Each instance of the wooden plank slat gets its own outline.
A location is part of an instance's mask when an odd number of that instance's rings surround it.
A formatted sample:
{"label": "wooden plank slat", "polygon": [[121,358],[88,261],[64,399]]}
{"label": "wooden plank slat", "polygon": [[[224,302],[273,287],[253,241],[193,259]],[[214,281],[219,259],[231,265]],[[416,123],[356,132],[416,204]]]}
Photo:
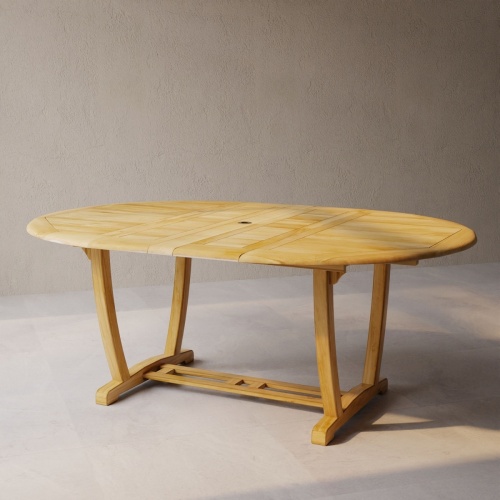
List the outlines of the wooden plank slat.
{"label": "wooden plank slat", "polygon": [[208,389],[216,391],[255,397],[302,405],[322,408],[323,405],[319,388],[315,387],[276,381],[225,373],[167,364],[163,366],[159,370],[146,373],[144,377],[151,380]]}
{"label": "wooden plank slat", "polygon": [[421,215],[355,209],[242,202],[167,202],[169,201],[107,205],[62,211],[35,219],[28,225],[28,232],[37,237],[58,243],[89,248],[228,260],[250,263],[303,267],[322,267],[413,261],[440,256],[463,250],[473,245],[476,240],[474,232],[460,224]]}

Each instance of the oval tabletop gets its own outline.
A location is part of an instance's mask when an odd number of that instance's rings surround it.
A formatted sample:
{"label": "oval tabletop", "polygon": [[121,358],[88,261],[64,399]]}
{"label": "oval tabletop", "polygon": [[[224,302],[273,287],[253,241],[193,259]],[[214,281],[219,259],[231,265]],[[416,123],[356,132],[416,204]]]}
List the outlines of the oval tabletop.
{"label": "oval tabletop", "polygon": [[34,219],[26,228],[31,235],[53,242],[85,248],[125,251],[300,267],[325,267],[342,265],[403,262],[440,256],[460,251],[474,245],[476,238],[473,230],[453,222],[412,214],[356,209],[255,203],[178,201],[113,204],[61,211]]}

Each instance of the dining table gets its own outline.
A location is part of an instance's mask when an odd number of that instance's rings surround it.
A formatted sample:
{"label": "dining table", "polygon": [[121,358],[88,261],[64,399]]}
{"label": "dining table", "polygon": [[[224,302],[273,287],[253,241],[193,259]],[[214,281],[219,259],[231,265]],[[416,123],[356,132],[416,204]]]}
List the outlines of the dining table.
{"label": "dining table", "polygon": [[[435,258],[464,250],[476,244],[476,236],[472,230],[458,223],[422,215],[365,209],[233,201],[159,201],[119,203],[64,210],[35,218],[27,226],[27,233],[47,241],[83,249],[90,262],[97,315],[104,349],[112,379],[96,391],[96,403],[109,406],[128,391],[149,380],[278,401],[322,409],[322,416],[312,429],[311,442],[326,446],[334,437],[336,431],[378,395],[387,392],[388,380],[380,376],[387,314],[391,264],[416,265],[423,259]],[[192,259],[205,259],[306,269],[312,274],[314,331],[319,387],[197,368],[193,351],[182,347],[188,304]],[[173,257],[175,262],[170,319],[164,350],[131,367],[127,363],[117,322],[110,264],[110,251],[163,255]],[[334,325],[334,287],[352,266],[373,265],[372,297],[364,363],[360,370],[360,383],[347,390],[340,389]]]}

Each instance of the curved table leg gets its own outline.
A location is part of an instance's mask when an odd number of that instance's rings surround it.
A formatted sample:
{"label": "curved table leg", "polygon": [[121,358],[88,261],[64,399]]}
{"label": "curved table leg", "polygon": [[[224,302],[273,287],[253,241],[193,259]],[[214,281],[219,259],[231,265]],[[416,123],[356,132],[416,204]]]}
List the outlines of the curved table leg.
{"label": "curved table leg", "polygon": [[[313,270],[313,279],[314,313],[317,361],[321,394],[325,416],[314,426],[312,433],[312,443],[326,445],[334,437],[334,424],[339,421],[343,414],[338,372],[335,339],[333,301],[333,288],[330,278],[329,271],[319,270]],[[341,277],[335,272],[335,282]]]}
{"label": "curved table leg", "polygon": [[363,380],[364,384],[375,385],[379,380],[383,350],[386,322],[390,275],[390,265],[386,264],[376,264],[374,267],[372,298],[369,329],[364,367]]}
{"label": "curved table leg", "polygon": [[[109,250],[86,249],[86,253],[91,261],[94,293],[98,318],[104,349],[111,374],[112,380],[97,391],[96,396],[96,403],[104,405],[108,405],[116,401],[121,394],[146,381],[143,375],[149,371],[166,363],[175,365],[193,360],[193,351],[180,351],[180,347],[187,303],[187,292],[182,291],[186,289],[185,274],[179,279],[176,272],[176,279],[174,283],[173,303],[179,303],[175,298],[181,289],[185,301],[180,301],[184,305],[180,316],[182,321],[170,326],[169,333],[178,349],[176,353],[155,356],[135,365],[129,370],[124,353],[117,322],[112,283]],[[189,272],[187,278],[187,290],[189,287]]]}
{"label": "curved table leg", "polygon": [[182,342],[186,317],[189,293],[191,270],[191,258],[176,257],[174,283],[170,319],[165,350],[165,355],[169,356],[180,353]]}
{"label": "curved table leg", "polygon": [[324,410],[324,415],[312,430],[312,444],[327,445],[334,437],[335,432],[374,397],[387,391],[388,384],[387,379],[379,380],[385,330],[390,274],[390,265],[382,264],[375,264],[374,271],[371,310],[368,338],[362,383],[354,387],[349,391],[341,393],[339,383],[335,345],[333,302],[333,285],[341,278],[341,273],[333,273],[329,276],[328,271],[317,270],[313,271],[314,289],[314,305],[316,344],[319,378]]}
{"label": "curved table leg", "polygon": [[[85,249],[91,261],[95,299],[102,339],[112,378],[110,382],[97,391],[96,400],[98,404],[109,405],[118,399],[120,395],[149,379],[198,386],[209,386],[218,390],[241,393],[313,406],[323,406],[324,415],[312,430],[312,443],[326,445],[333,439],[335,432],[374,397],[387,390],[387,379],[379,380],[383,347],[388,297],[390,265],[375,265],[369,333],[362,383],[346,392],[340,391],[335,342],[333,298],[333,287],[345,271],[313,270],[315,331],[320,389],[258,379],[246,381],[240,377],[231,376],[226,381],[227,375],[198,370],[179,369],[180,379],[175,373],[175,365],[192,362],[193,351],[182,351],[181,347],[188,302],[191,262],[189,258],[177,257],[169,329],[164,353],[145,360],[129,369],[125,359],[117,322],[112,285],[109,252],[105,250]],[[267,387],[283,389],[285,393],[274,394],[262,393]],[[191,380],[197,375],[202,378],[201,383]],[[213,382],[214,378],[222,378],[224,382]],[[321,398],[315,396],[319,391]],[[183,377],[185,371],[189,377]]]}

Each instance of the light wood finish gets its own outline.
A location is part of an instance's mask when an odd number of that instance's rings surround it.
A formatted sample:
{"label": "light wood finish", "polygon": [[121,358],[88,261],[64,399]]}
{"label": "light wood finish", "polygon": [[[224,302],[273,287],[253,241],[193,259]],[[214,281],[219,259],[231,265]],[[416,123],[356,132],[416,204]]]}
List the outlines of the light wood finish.
{"label": "light wood finish", "polygon": [[102,250],[90,249],[90,254],[95,301],[99,323],[103,344],[111,374],[113,380],[119,382],[124,382],[130,378],[130,374],[127,365],[119,333],[115,309],[111,275],[109,251]]}
{"label": "light wood finish", "polygon": [[114,380],[109,382],[96,391],[96,403],[107,406],[117,401],[120,396],[131,389],[145,382],[147,373],[167,363],[172,365],[184,363],[189,363],[193,361],[194,357],[192,350],[185,350],[179,354],[171,356],[160,355],[149,358],[135,365],[130,368],[130,377],[123,382]]}
{"label": "light wood finish", "polygon": [[153,369],[167,363],[173,364],[191,362],[193,358],[193,352],[188,350],[181,353],[180,347],[187,303],[187,291],[189,287],[189,278],[190,262],[185,262],[189,259],[181,259],[178,266],[180,277],[175,281],[172,301],[173,305],[172,309],[174,320],[169,330],[167,345],[173,345],[176,352],[169,352],[146,360],[134,366],[129,370],[126,361],[119,332],[115,308],[112,284],[109,251],[92,249],[85,251],[91,261],[95,301],[104,349],[112,378],[110,382],[99,389],[96,394],[96,403],[104,405],[108,405],[116,401],[120,395],[145,381],[144,374]]}
{"label": "light wood finish", "polygon": [[403,261],[397,262],[398,265],[411,266],[417,266],[419,262],[418,260],[411,260],[407,261]]}
{"label": "light wood finish", "polygon": [[176,260],[173,292],[170,319],[166,345],[165,354],[169,356],[180,353],[183,337],[187,310],[191,271],[191,259],[187,258],[177,257]]}
{"label": "light wood finish", "polygon": [[390,269],[390,265],[384,264],[375,264],[374,269],[371,311],[367,344],[363,376],[363,384],[375,385],[379,380],[383,349],[389,291]]}
{"label": "light wood finish", "polygon": [[34,219],[28,226],[28,233],[46,240],[80,247],[110,250],[117,250],[189,257],[229,260],[251,263],[324,268],[341,265],[408,262],[443,255],[462,250],[475,244],[474,231],[453,222],[417,215],[357,209],[254,203],[222,202],[153,202],[108,205],[58,212]]}
{"label": "light wood finish", "polygon": [[159,370],[145,374],[146,378],[163,382],[202,388],[223,392],[274,400],[301,405],[316,407],[323,407],[320,390],[316,387],[264,379],[242,375],[238,375],[207,370],[202,370],[190,367],[181,367],[170,364],[166,364]]}
{"label": "light wood finish", "polygon": [[335,285],[345,273],[346,272],[345,267],[343,270],[339,271],[328,271],[328,283],[331,285]]}
{"label": "light wood finish", "polygon": [[[96,306],[102,338],[112,380],[97,391],[96,402],[107,406],[114,402],[125,392],[148,380],[185,385],[302,405],[322,408],[324,414],[312,431],[312,443],[327,445],[338,429],[377,395],[387,391],[388,381],[380,378],[389,289],[390,263],[416,265],[418,260],[457,252],[473,245],[476,239],[473,231],[456,223],[415,215],[365,210],[305,206],[226,202],[154,202],[110,205],[63,211],[34,219],[28,226],[28,233],[43,239],[82,248],[91,261]],[[180,366],[193,361],[193,351],[181,349],[187,310],[192,257],[307,268],[313,269],[314,316],[319,385],[315,387]],[[128,369],[119,333],[113,294],[109,250],[153,253],[176,256],[176,264],[170,321],[164,353],[147,359]],[[335,342],[333,288],[351,264],[375,264],[370,321],[362,382],[348,391],[340,391]]]}
{"label": "light wood finish", "polygon": [[334,423],[343,413],[337,363],[334,327],[333,294],[333,290],[328,271],[314,270],[313,275],[314,315],[317,360],[320,385],[324,409],[324,418],[313,428],[312,439],[313,444],[325,444],[333,438],[333,434],[329,434],[328,429],[324,425],[326,421]]}
{"label": "light wood finish", "polygon": [[331,416],[325,414],[313,428],[312,432],[311,443],[326,446],[334,437],[335,432],[339,429],[351,418],[365,406],[378,394],[384,394],[387,390],[387,379],[383,379],[377,385],[373,386],[362,384],[352,389],[347,394],[345,406],[342,412],[338,417]]}
{"label": "light wood finish", "polygon": [[382,356],[389,285],[390,265],[376,264],[374,268],[373,290],[370,323],[364,371],[362,383],[343,394],[340,389],[336,353],[334,322],[333,286],[343,274],[320,270],[313,271],[314,313],[315,323],[317,363],[324,411],[324,417],[313,427],[311,440],[313,444],[327,445],[333,438],[336,431],[348,420],[361,409],[376,395],[386,392],[388,386],[387,379],[380,381],[379,378]]}

